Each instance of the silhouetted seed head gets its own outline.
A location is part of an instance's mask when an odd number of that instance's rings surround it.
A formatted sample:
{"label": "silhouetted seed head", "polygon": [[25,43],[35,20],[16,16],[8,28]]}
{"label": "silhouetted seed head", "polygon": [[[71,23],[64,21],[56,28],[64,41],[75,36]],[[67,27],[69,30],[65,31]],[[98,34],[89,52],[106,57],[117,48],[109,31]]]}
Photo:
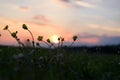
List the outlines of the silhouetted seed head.
{"label": "silhouetted seed head", "polygon": [[40,41],[44,40],[43,39],[43,36],[38,36],[37,40]]}
{"label": "silhouetted seed head", "polygon": [[8,29],[8,25],[6,25],[3,30],[7,30]]}
{"label": "silhouetted seed head", "polygon": [[24,24],[22,26],[23,29],[28,30],[27,26]]}
{"label": "silhouetted seed head", "polygon": [[78,37],[77,36],[73,36],[73,40],[76,41]]}
{"label": "silhouetted seed head", "polygon": [[51,43],[50,39],[47,39],[47,42],[50,43]]}

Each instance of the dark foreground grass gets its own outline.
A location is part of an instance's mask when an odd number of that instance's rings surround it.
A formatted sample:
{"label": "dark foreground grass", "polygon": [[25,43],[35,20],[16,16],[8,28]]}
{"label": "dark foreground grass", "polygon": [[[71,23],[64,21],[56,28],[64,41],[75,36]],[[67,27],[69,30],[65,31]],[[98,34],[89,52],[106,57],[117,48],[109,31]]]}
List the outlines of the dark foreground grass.
{"label": "dark foreground grass", "polygon": [[19,57],[14,56],[20,54],[21,54],[21,52],[18,48],[14,47],[2,47],[4,46],[0,47],[0,80],[120,80],[120,55],[116,54],[103,54],[82,52],[79,51],[79,52],[74,51],[72,52],[65,49],[60,51],[55,50],[43,49],[36,49],[34,54],[31,55],[29,54],[32,49],[33,48],[26,48],[22,54],[25,56]]}

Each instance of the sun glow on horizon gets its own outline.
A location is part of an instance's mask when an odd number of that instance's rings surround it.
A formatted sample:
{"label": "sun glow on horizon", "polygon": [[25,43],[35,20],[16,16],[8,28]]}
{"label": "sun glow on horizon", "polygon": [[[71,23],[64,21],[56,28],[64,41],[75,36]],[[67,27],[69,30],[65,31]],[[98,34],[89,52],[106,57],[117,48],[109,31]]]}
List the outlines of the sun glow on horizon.
{"label": "sun glow on horizon", "polygon": [[58,36],[56,35],[52,35],[54,36],[50,36],[52,37],[50,38],[53,43],[58,43],[59,41],[58,40]]}

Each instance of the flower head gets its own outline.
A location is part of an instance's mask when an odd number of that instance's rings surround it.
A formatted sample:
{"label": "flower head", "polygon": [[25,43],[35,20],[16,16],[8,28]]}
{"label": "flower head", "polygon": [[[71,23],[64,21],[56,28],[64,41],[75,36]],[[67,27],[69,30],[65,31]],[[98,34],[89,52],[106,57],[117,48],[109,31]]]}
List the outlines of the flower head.
{"label": "flower head", "polygon": [[7,30],[8,29],[8,25],[6,25],[3,30]]}
{"label": "flower head", "polygon": [[44,40],[43,39],[43,36],[38,36],[37,40],[40,41]]}
{"label": "flower head", "polygon": [[28,30],[28,29],[25,23],[24,25],[23,23],[22,27],[23,29]]}
{"label": "flower head", "polygon": [[11,36],[14,38],[17,38],[17,35],[16,34],[18,33],[14,32],[10,34],[12,35]]}
{"label": "flower head", "polygon": [[47,39],[47,42],[50,43],[51,43],[50,39]]}
{"label": "flower head", "polygon": [[60,37],[58,37],[58,41],[60,41]]}
{"label": "flower head", "polygon": [[74,37],[73,35],[73,40],[76,41],[78,37],[75,35]]}

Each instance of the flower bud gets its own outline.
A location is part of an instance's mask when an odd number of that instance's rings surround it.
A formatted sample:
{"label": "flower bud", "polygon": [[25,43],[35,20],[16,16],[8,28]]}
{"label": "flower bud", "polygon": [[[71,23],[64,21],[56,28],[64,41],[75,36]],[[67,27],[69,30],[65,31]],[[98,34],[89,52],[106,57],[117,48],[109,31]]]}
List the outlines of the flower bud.
{"label": "flower bud", "polygon": [[58,41],[60,41],[60,37],[59,36]]}
{"label": "flower bud", "polygon": [[3,30],[7,30],[8,29],[8,25],[6,25]]}
{"label": "flower bud", "polygon": [[64,38],[62,38],[61,41],[64,41]]}
{"label": "flower bud", "polygon": [[22,26],[23,29],[28,30],[27,26],[24,24]]}
{"label": "flower bud", "polygon": [[51,43],[50,39],[47,39],[47,42],[50,43]]}
{"label": "flower bud", "polygon": [[78,37],[77,36],[73,36],[73,40],[76,41]]}

